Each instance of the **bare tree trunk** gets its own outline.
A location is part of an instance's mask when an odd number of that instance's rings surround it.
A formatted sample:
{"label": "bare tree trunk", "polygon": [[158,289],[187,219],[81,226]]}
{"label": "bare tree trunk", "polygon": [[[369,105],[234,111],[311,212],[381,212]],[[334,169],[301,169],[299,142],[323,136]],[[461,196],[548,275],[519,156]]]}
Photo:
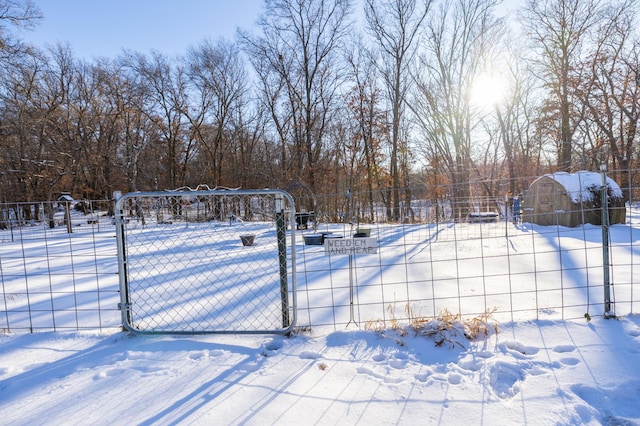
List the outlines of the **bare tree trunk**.
{"label": "bare tree trunk", "polygon": [[324,151],[324,142],[331,120],[331,114],[335,109],[342,76],[336,62],[339,47],[349,28],[348,16],[351,3],[347,0],[312,0],[303,2],[295,0],[274,0],[266,2],[265,14],[259,22],[262,32],[261,38],[241,32],[241,40],[261,81],[266,103],[272,106],[272,116],[283,145],[294,149],[286,163],[292,164],[291,178],[297,180],[304,180],[314,193],[318,189],[317,170]]}
{"label": "bare tree trunk", "polygon": [[424,21],[429,11],[431,4],[431,0],[403,0],[399,1],[387,0],[381,1],[367,0],[365,4],[365,14],[369,29],[377,43],[381,58],[379,69],[385,82],[387,94],[391,107],[390,129],[391,127],[390,165],[392,209],[391,220],[400,221],[400,210],[401,198],[400,193],[401,179],[399,163],[400,159],[401,129],[410,79],[409,66],[412,62],[419,42],[418,38]]}
{"label": "bare tree trunk", "polygon": [[453,213],[457,220],[464,220],[469,212],[470,190],[469,173],[472,157],[472,132],[479,119],[472,114],[470,102],[471,83],[482,70],[483,61],[496,48],[501,22],[492,17],[492,12],[495,2],[491,0],[458,0],[450,3],[448,8],[440,9],[439,14],[429,21],[425,53],[421,58],[422,69],[415,77],[417,82],[418,90],[415,101],[410,104],[416,118],[425,134],[426,151],[436,155],[442,162],[449,175],[452,192]]}
{"label": "bare tree trunk", "polygon": [[600,11],[597,0],[528,0],[525,10],[529,19],[524,21],[524,26],[529,36],[539,52],[534,61],[541,71],[544,86],[549,89],[550,97],[548,105],[558,113],[559,129],[549,129],[550,134],[559,134],[558,149],[558,169],[569,172],[572,168],[572,137],[581,119],[574,106],[573,93],[576,81],[571,72],[580,59],[582,46],[600,17]]}

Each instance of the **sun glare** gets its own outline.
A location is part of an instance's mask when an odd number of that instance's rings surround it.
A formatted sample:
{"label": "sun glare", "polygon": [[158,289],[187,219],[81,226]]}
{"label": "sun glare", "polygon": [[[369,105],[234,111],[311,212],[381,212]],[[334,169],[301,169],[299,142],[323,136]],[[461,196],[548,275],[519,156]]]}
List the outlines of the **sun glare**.
{"label": "sun glare", "polygon": [[506,91],[506,86],[503,80],[494,75],[488,74],[484,74],[477,77],[472,87],[471,98],[471,102],[476,106],[480,108],[492,108],[499,104],[503,101]]}

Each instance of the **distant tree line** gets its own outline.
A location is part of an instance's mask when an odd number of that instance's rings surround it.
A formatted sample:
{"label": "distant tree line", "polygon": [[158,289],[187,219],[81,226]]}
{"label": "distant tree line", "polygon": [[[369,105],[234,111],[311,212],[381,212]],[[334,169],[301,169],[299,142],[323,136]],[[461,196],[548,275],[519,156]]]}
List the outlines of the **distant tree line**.
{"label": "distant tree line", "polygon": [[[636,141],[640,111],[640,53],[636,0],[527,0],[509,15],[498,0],[266,0],[256,28],[238,31],[235,39],[199,40],[180,57],[168,57],[156,51],[145,53],[125,50],[118,57],[83,60],[74,57],[73,46],[61,44],[46,49],[21,42],[20,33],[44,19],[31,0],[0,0],[0,202],[54,200],[62,191],[81,199],[110,199],[114,191],[151,191],[184,187],[281,188],[299,196],[301,209],[315,209],[318,197],[334,195],[343,202],[357,192],[361,206],[383,205],[390,219],[401,220],[401,208],[413,199],[450,200],[460,218],[468,212],[472,195],[500,198],[525,190],[532,176],[555,171],[596,170],[605,163],[625,190],[635,183],[639,154]],[[494,99],[478,99],[473,93],[497,79],[505,92]]]}

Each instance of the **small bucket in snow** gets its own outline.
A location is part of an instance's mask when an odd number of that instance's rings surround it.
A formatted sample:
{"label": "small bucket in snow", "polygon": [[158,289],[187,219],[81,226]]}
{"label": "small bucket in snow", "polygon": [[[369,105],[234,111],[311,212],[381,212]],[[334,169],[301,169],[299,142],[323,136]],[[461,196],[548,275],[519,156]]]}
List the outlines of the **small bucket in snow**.
{"label": "small bucket in snow", "polygon": [[249,234],[251,235],[240,235],[240,238],[242,242],[243,246],[253,246],[254,242],[255,235]]}
{"label": "small bucket in snow", "polygon": [[305,244],[306,245],[322,245],[323,243],[323,235],[321,234],[308,234],[303,236]]}

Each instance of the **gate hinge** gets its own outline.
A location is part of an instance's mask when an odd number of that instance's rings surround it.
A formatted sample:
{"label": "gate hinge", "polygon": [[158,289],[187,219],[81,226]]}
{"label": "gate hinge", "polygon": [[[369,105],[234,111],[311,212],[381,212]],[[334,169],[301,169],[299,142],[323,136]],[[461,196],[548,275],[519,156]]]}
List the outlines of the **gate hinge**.
{"label": "gate hinge", "polygon": [[131,303],[127,303],[123,304],[124,303],[118,303],[118,309],[122,311],[123,310],[131,311],[132,304]]}

